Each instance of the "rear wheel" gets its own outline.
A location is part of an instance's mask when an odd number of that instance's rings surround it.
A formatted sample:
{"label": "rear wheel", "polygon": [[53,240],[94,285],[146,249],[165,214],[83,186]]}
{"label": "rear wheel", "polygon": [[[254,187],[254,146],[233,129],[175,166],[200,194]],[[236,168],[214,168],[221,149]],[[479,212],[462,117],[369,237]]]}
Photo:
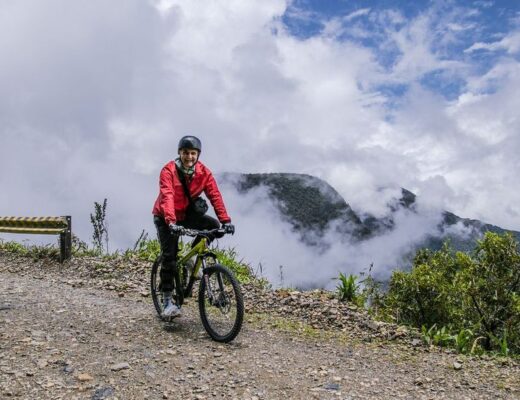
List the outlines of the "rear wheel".
{"label": "rear wheel", "polygon": [[198,300],[201,319],[204,327],[213,340],[220,342],[229,342],[235,338],[240,331],[242,325],[244,313],[244,308],[243,299],[240,287],[234,275],[225,267],[219,264],[217,264],[206,269],[200,283]]}
{"label": "rear wheel", "polygon": [[161,317],[163,305],[163,299],[161,287],[160,276],[159,272],[161,264],[161,257],[158,257],[154,262],[152,266],[151,277],[151,294],[152,298],[157,314]]}

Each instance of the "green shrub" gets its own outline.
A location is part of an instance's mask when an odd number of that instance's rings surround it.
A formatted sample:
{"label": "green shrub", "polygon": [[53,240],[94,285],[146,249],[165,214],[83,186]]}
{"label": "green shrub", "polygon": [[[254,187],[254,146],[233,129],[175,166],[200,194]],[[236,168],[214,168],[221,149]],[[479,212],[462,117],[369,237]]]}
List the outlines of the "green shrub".
{"label": "green shrub", "polygon": [[13,253],[21,255],[27,255],[29,251],[27,247],[22,244],[12,241],[8,241],[6,242],[2,240],[0,240],[0,250],[4,251],[8,253]]}
{"label": "green shrub", "polygon": [[340,301],[354,302],[358,296],[358,292],[359,286],[355,283],[358,278],[356,275],[349,274],[348,276],[340,272],[338,280],[341,282],[337,285],[336,290]]}
{"label": "green shrub", "polygon": [[34,245],[28,247],[28,253],[34,260],[38,260],[42,259],[47,258],[58,260],[60,259],[60,248],[56,245],[46,244],[48,245],[42,245],[38,246]]}
{"label": "green shrub", "polygon": [[455,337],[449,333],[449,328],[445,326],[439,329],[436,324],[435,324],[428,329],[423,325],[421,328],[422,338],[425,343],[429,345],[435,345],[443,347],[449,346],[451,344],[455,341]]}
{"label": "green shrub", "polygon": [[158,239],[149,239],[145,238],[145,239],[137,242],[135,247],[133,251],[137,256],[141,260],[151,261],[155,260],[160,253],[160,245]]}
{"label": "green shrub", "polygon": [[432,327],[435,323],[440,326],[450,325],[451,321],[459,317],[458,312],[460,308],[455,306],[461,301],[453,280],[457,270],[456,260],[453,256],[449,247],[446,245],[436,253],[428,250],[420,250],[415,257],[412,270],[408,272],[402,271],[395,271],[391,277],[388,294],[385,302],[388,309],[396,310],[395,319],[399,322],[405,322],[419,327],[424,325]]}
{"label": "green shrub", "polygon": [[0,250],[10,253],[12,253],[37,260],[48,258],[59,260],[60,258],[60,250],[57,244],[31,245],[23,244],[13,241],[5,242],[0,239]]}
{"label": "green shrub", "polygon": [[473,331],[469,329],[462,329],[454,336],[455,344],[454,342],[455,347],[459,353],[467,354],[468,353],[475,353],[476,344],[482,337],[475,338]]}
{"label": "green shrub", "polygon": [[[453,337],[454,345],[462,352],[473,352],[478,346],[505,354],[520,354],[520,255],[517,242],[509,233],[502,235],[488,232],[478,243],[472,254],[458,252],[454,253],[447,245],[437,252],[426,250],[419,251],[415,258],[410,272],[396,271],[392,274],[389,286],[389,290],[383,301],[384,314],[392,316],[395,321],[429,329],[423,328],[423,335],[435,337],[435,334]],[[441,330],[437,330],[436,326],[442,326]]]}

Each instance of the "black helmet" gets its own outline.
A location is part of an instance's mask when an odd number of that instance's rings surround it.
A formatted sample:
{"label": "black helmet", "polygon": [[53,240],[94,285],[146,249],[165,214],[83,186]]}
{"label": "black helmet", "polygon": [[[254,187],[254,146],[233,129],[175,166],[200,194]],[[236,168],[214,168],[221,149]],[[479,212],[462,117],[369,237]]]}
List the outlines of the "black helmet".
{"label": "black helmet", "polygon": [[201,153],[201,142],[197,137],[193,136],[185,136],[180,139],[178,146],[178,150],[185,149],[193,149],[197,150]]}

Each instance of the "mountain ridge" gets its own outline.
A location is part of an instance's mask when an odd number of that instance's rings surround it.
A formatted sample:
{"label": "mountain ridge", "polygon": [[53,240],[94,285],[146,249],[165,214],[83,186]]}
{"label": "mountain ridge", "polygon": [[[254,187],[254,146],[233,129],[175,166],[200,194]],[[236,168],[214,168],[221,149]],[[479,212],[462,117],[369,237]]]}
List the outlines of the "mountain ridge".
{"label": "mountain ridge", "polygon": [[[343,241],[353,244],[358,244],[375,237],[391,233],[396,227],[396,217],[398,212],[403,211],[413,214],[420,215],[417,207],[418,197],[412,192],[404,188],[400,188],[401,196],[387,203],[388,214],[382,217],[376,217],[369,213],[355,211],[343,197],[327,181],[308,174],[286,173],[227,173],[223,175],[224,181],[232,182],[238,192],[244,194],[257,187],[265,187],[269,197],[277,207],[284,221],[288,222],[306,244],[320,248],[327,247],[320,239],[332,225]],[[414,248],[426,247],[435,250],[440,249],[445,241],[449,240],[454,249],[460,251],[470,251],[480,237],[487,231],[501,233],[510,232],[520,241],[520,232],[506,229],[474,219],[461,217],[449,211],[442,210],[439,216],[439,222],[434,233],[415,243]]]}

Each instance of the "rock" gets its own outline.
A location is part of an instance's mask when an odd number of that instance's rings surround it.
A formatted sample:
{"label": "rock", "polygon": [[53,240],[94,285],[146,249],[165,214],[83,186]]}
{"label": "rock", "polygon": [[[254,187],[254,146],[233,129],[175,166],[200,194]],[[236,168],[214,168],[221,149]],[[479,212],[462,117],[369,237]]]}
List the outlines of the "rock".
{"label": "rock", "polygon": [[455,370],[461,370],[462,368],[462,364],[459,362],[455,361],[453,364],[454,371]]}
{"label": "rock", "polygon": [[121,363],[115,364],[110,367],[112,371],[118,371],[131,368],[130,367],[130,366],[127,362],[123,362]]}
{"label": "rock", "polygon": [[365,320],[364,326],[365,326],[370,329],[376,331],[379,329],[379,325],[376,321],[368,320],[366,322]]}
{"label": "rock", "polygon": [[92,376],[87,373],[82,373],[78,375],[77,378],[80,382],[84,382],[91,381],[94,379]]}
{"label": "rock", "polygon": [[72,373],[74,370],[74,368],[69,364],[65,364],[64,369],[63,367],[63,372],[68,373]]}
{"label": "rock", "polygon": [[200,387],[196,387],[191,391],[195,394],[198,393],[202,393],[208,391],[209,389],[210,388],[206,385]]}
{"label": "rock", "polygon": [[106,387],[100,388],[99,388],[95,391],[91,399],[94,400],[102,400],[107,398],[113,396],[115,391],[113,387],[109,386]]}
{"label": "rock", "polygon": [[326,390],[331,390],[336,391],[340,389],[340,385],[337,383],[328,383],[323,386],[323,388]]}
{"label": "rock", "polygon": [[399,326],[396,331],[395,333],[396,337],[400,337],[407,336],[409,332],[408,328],[403,326]]}

